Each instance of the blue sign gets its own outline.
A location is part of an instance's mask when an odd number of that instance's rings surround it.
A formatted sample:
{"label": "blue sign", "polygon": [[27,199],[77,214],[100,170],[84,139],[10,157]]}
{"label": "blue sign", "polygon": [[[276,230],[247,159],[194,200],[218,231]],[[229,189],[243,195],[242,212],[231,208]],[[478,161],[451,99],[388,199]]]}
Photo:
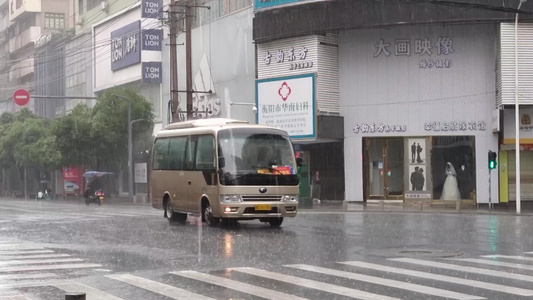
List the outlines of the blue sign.
{"label": "blue sign", "polygon": [[256,9],[271,8],[271,7],[285,4],[298,2],[307,1],[305,0],[254,0],[254,9]]}
{"label": "blue sign", "polygon": [[114,71],[121,69],[125,67],[139,63],[141,60],[140,33],[140,21],[136,21],[116,30],[111,32],[111,69]]}
{"label": "blue sign", "polygon": [[163,0],[142,0],[142,12],[141,17],[144,18],[149,18],[158,19],[161,17],[163,4]]}
{"label": "blue sign", "polygon": [[162,51],[163,30],[161,29],[151,29],[147,30],[142,31],[142,50],[157,51]]}
{"label": "blue sign", "polygon": [[143,62],[142,65],[142,79],[143,83],[162,83],[162,77],[161,79],[162,71],[162,62]]}

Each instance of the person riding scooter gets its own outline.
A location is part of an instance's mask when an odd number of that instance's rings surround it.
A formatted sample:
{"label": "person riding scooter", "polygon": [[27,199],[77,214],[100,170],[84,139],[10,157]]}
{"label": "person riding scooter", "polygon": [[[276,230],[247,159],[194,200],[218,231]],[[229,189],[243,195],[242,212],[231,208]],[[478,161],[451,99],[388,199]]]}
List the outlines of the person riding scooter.
{"label": "person riding scooter", "polygon": [[103,201],[104,195],[102,188],[102,184],[99,178],[95,177],[88,185],[86,190],[84,194],[84,196],[87,206],[90,202],[94,202],[99,204]]}

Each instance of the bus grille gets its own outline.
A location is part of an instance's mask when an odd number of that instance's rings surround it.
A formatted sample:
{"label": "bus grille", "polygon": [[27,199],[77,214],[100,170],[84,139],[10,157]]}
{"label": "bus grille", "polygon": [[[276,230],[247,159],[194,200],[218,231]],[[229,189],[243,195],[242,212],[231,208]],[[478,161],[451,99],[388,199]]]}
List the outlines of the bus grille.
{"label": "bus grille", "polygon": [[281,195],[243,195],[242,198],[243,201],[281,201],[282,197]]}

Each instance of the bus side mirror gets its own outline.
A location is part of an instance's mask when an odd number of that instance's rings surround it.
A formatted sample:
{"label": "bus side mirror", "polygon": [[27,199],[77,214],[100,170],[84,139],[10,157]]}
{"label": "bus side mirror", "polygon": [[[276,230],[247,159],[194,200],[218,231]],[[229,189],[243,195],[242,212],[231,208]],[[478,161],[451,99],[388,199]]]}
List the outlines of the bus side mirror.
{"label": "bus side mirror", "polygon": [[223,157],[218,157],[218,167],[220,168],[224,168],[225,166],[225,158]]}
{"label": "bus side mirror", "polygon": [[298,166],[302,166],[303,164],[303,159],[299,157],[300,158],[296,158],[297,167]]}

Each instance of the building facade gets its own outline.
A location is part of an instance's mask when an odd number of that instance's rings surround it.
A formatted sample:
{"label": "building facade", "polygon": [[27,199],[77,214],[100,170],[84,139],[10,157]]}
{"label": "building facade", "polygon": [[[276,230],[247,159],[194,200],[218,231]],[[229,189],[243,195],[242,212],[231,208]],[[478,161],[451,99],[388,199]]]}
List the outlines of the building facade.
{"label": "building facade", "polygon": [[[480,203],[513,201],[515,163],[511,144],[514,140],[513,109],[514,97],[514,38],[510,21],[515,19],[509,4],[491,0],[475,6],[459,1],[447,3],[406,3],[402,1],[311,1],[288,1],[255,1],[254,40],[258,45],[281,43],[288,39],[296,39],[314,35],[322,37],[337,33],[338,56],[331,52],[331,59],[338,60],[339,114],[343,119],[342,149],[328,148],[333,157],[343,157],[344,199],[354,201],[366,201],[374,199],[399,200],[463,199]],[[519,24],[521,35],[519,39],[520,75],[521,116],[522,172],[522,193],[528,200],[529,167],[530,132],[528,68],[527,24]],[[497,171],[489,171],[487,157],[489,151],[499,152],[499,160]],[[317,95],[328,89],[315,84],[309,87]],[[308,72],[320,77],[320,70],[310,68]],[[522,22],[531,21],[531,17],[520,15]],[[327,86],[334,91],[335,82],[327,82]],[[527,10],[532,7],[529,3],[521,8]],[[320,151],[314,155],[321,157],[324,152]]]}

